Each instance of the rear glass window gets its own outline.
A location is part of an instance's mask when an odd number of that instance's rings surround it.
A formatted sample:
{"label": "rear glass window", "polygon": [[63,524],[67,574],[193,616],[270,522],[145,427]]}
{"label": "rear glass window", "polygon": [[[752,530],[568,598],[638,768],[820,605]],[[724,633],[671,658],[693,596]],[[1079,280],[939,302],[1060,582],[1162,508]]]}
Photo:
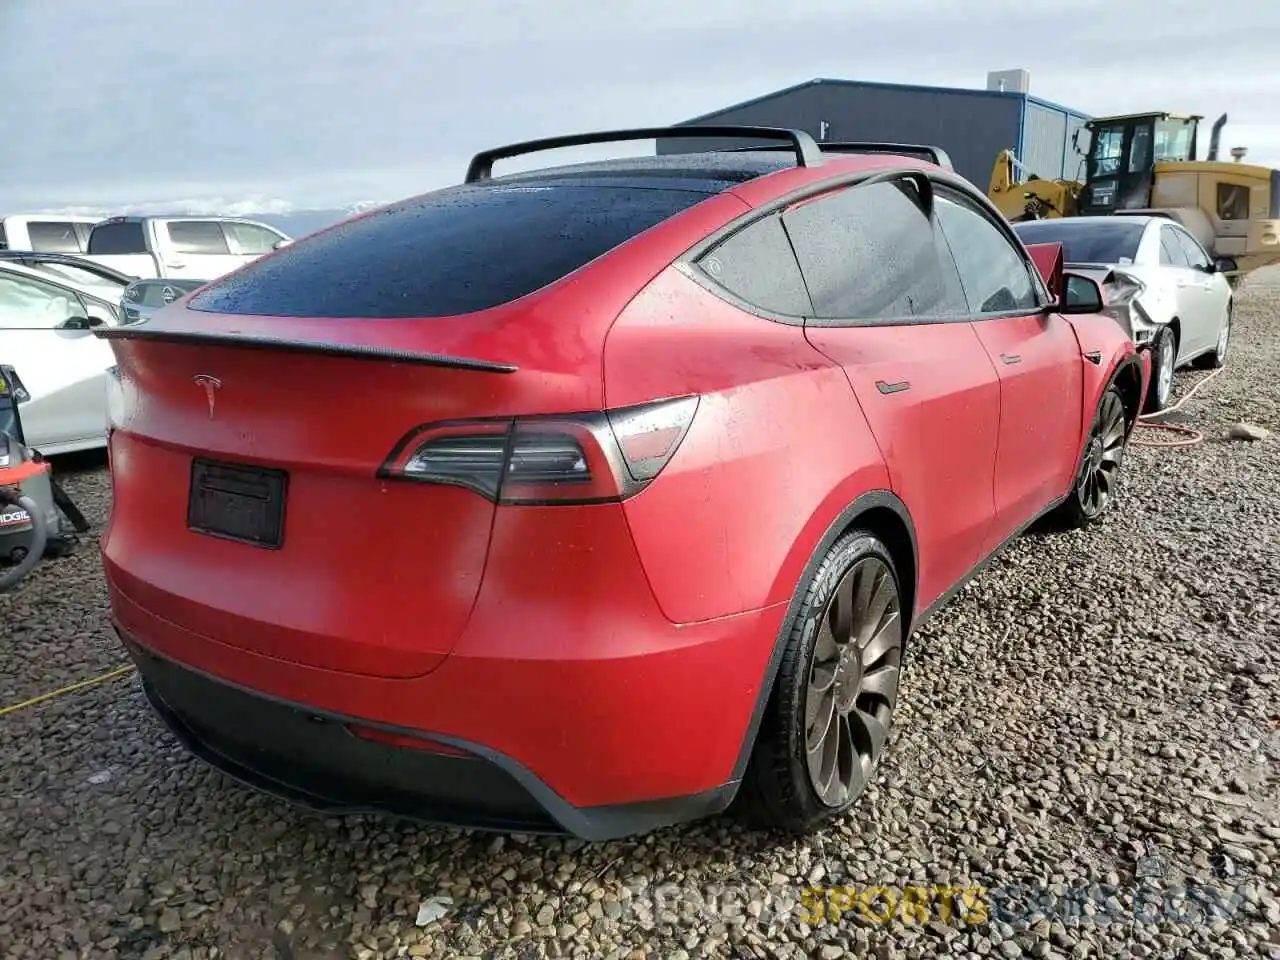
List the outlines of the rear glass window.
{"label": "rear glass window", "polygon": [[1116,221],[1105,218],[1090,218],[1092,222],[1064,222],[1051,220],[1015,224],[1014,229],[1025,244],[1060,243],[1063,247],[1064,261],[1070,263],[1092,263],[1117,264],[1126,261],[1132,262],[1136,256],[1145,226],[1143,222]]}
{"label": "rear glass window", "polygon": [[90,235],[87,253],[91,255],[121,255],[144,254],[148,252],[142,223],[137,220],[95,226]]}
{"label": "rear glass window", "polygon": [[73,223],[43,222],[29,222],[28,229],[32,250],[38,252],[83,253],[80,239]]}
{"label": "rear glass window", "polygon": [[486,185],[456,187],[403,202],[303,239],[218,282],[192,300],[190,307],[209,312],[272,316],[399,318],[458,315],[491,308],[529,294],[563,277],[647,229],[709,197],[708,192],[618,185]]}

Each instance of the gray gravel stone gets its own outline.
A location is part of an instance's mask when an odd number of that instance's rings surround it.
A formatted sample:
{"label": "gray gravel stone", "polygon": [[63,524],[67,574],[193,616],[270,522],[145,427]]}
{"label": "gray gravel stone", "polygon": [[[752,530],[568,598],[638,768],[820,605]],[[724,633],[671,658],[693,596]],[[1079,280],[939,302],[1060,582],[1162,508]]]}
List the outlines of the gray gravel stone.
{"label": "gray gravel stone", "polygon": [[[1280,445],[1224,440],[1241,420],[1275,431],[1280,423],[1280,271],[1252,277],[1238,293],[1231,356],[1223,373],[1179,412],[1209,439],[1186,450],[1131,449],[1117,510],[1089,533],[1032,533],[1015,544],[914,639],[887,764],[853,813],[808,841],[752,834],[727,818],[605,844],[427,828],[370,817],[324,819],[248,791],[194,762],[152,716],[132,678],[124,677],[0,718],[0,960],[34,957],[180,960],[390,958],[811,958],[1268,956],[1280,950],[1280,642]],[[57,465],[70,492],[97,527],[73,557],[42,566],[23,589],[1,597],[0,706],[111,670],[125,661],[107,621],[96,537],[110,504],[109,481],[100,457]],[[923,917],[879,923],[851,904],[838,919],[804,925],[801,893],[810,886],[952,889],[946,905],[930,892]],[[449,906],[418,928],[421,907],[432,897]],[[1183,393],[1203,374],[1180,371],[1175,388]],[[988,890],[985,904],[965,903],[962,890]]]}

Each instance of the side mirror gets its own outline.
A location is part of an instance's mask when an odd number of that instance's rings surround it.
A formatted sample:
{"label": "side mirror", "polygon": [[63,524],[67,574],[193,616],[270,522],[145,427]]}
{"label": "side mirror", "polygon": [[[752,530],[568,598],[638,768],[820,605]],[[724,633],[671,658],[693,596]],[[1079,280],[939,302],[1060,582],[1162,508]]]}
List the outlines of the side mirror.
{"label": "side mirror", "polygon": [[88,331],[94,328],[107,325],[107,321],[97,315],[72,315],[58,325],[57,329],[68,331]]}
{"label": "side mirror", "polygon": [[293,241],[287,238],[282,238],[274,243],[272,246],[272,250],[279,250],[290,245]]}
{"label": "side mirror", "polygon": [[1239,268],[1236,259],[1229,257],[1217,257],[1212,264],[1212,272],[1226,274],[1238,272]]}
{"label": "side mirror", "polygon": [[1106,307],[1101,286],[1091,278],[1079,274],[1065,273],[1063,277],[1064,281],[1064,295],[1056,306],[1056,311],[1062,314],[1091,314],[1100,312]]}

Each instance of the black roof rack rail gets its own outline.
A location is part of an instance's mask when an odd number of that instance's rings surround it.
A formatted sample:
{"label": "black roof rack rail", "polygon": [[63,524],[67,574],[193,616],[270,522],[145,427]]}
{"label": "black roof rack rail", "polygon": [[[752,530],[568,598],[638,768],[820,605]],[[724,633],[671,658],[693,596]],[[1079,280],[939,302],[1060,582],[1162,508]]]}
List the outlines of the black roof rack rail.
{"label": "black roof rack rail", "polygon": [[[912,157],[919,157],[946,169],[954,171],[954,166],[948,154],[940,147],[929,145],[868,141],[815,141],[822,152],[856,154],[879,153]],[[782,148],[772,145],[730,148],[725,152],[743,152],[772,151]]]}
{"label": "black roof rack rail", "polygon": [[547,150],[602,143],[657,139],[729,138],[734,139],[752,138],[787,142],[768,149],[785,149],[794,152],[798,167],[819,166],[823,161],[822,151],[811,136],[802,130],[762,126],[736,125],[688,125],[681,126],[630,129],[562,136],[529,141],[493,148],[476,154],[470,162],[465,182],[470,183],[491,178],[494,161]]}

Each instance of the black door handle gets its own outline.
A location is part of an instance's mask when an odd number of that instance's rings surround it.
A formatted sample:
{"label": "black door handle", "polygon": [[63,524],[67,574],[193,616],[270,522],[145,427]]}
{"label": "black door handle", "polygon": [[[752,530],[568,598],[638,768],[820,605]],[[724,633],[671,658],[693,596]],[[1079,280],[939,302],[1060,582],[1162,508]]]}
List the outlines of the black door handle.
{"label": "black door handle", "polygon": [[909,381],[902,381],[894,383],[890,383],[882,380],[878,380],[875,385],[881,393],[886,395],[905,391],[910,389],[910,385]]}
{"label": "black door handle", "polygon": [[1019,363],[1023,360],[1020,355],[1006,354],[1001,354],[1000,360],[1007,365],[1011,365]]}

